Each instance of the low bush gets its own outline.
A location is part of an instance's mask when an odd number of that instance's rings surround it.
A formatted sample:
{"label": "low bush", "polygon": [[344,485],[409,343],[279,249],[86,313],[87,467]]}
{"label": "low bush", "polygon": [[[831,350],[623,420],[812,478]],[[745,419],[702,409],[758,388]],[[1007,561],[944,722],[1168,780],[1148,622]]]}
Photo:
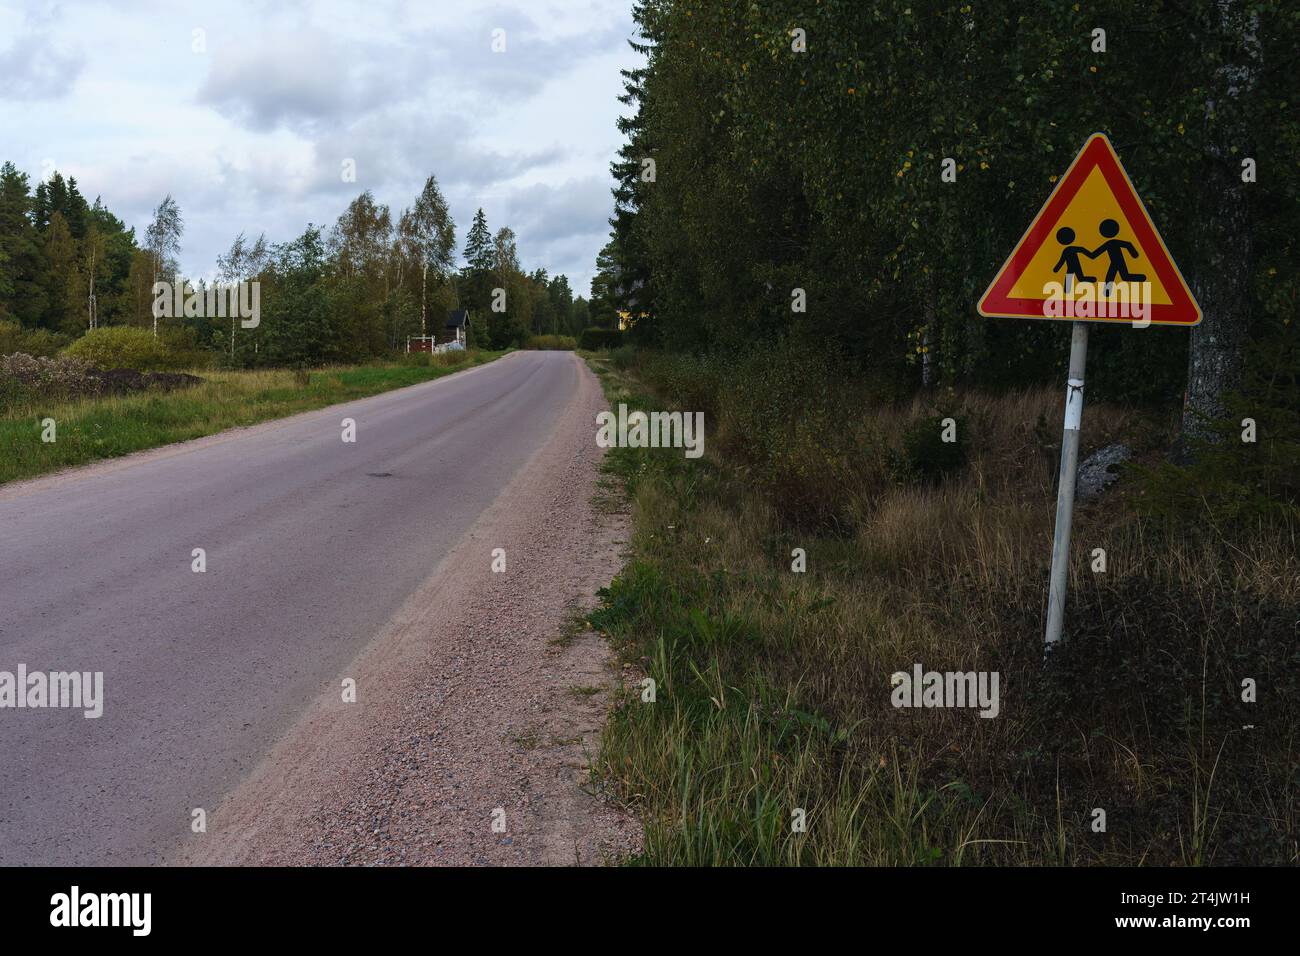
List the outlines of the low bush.
{"label": "low bush", "polygon": [[635,347],[629,344],[624,344],[610,351],[610,359],[613,365],[620,370],[626,371],[633,367],[637,359],[637,352]]}
{"label": "low bush", "polygon": [[934,415],[910,423],[903,431],[900,448],[893,459],[895,476],[903,482],[934,484],[963,468],[967,461],[968,430],[966,421],[959,417]]}
{"label": "low bush", "polygon": [[623,334],[620,330],[590,327],[582,331],[578,339],[578,347],[590,351],[617,348],[623,341]]}
{"label": "low bush", "polygon": [[66,348],[64,354],[103,369],[127,368],[142,371],[174,370],[206,363],[204,358],[187,349],[174,349],[167,338],[154,336],[150,330],[131,326],[110,326],[91,330]]}
{"label": "low bush", "polygon": [[1185,442],[1183,464],[1164,462],[1154,466],[1138,466],[1134,469],[1146,480],[1143,510],[1166,517],[1226,524],[1250,523],[1271,516],[1300,517],[1300,377],[1300,323],[1287,323],[1263,343],[1254,343],[1240,391],[1226,396],[1223,416],[1206,421],[1206,436]]}
{"label": "low bush", "polygon": [[573,336],[553,335],[534,335],[529,338],[523,348],[531,350],[564,350],[573,351],[577,346],[577,341]]}
{"label": "low bush", "polygon": [[36,357],[53,357],[72,340],[70,336],[52,332],[46,329],[26,329],[17,323],[8,321],[0,321],[0,356],[21,353]]}
{"label": "low bush", "polygon": [[796,341],[741,352],[698,355],[647,354],[637,367],[658,395],[671,396],[673,406],[684,411],[704,411],[708,441],[735,463],[747,483],[762,493],[782,518],[805,527],[847,524],[850,504],[856,497],[876,490],[885,479],[885,458],[878,438],[866,422],[867,400],[846,368],[822,349]]}

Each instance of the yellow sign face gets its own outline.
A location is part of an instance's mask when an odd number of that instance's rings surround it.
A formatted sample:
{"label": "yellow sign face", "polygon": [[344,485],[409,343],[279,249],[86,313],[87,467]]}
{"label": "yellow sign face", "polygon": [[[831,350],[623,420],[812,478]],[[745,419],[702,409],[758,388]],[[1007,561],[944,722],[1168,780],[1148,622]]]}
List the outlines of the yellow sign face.
{"label": "yellow sign face", "polygon": [[1119,322],[1136,325],[1196,325],[1202,317],[1199,309],[1105,135],[1094,134],[1077,156],[983,296],[977,309],[983,316]]}

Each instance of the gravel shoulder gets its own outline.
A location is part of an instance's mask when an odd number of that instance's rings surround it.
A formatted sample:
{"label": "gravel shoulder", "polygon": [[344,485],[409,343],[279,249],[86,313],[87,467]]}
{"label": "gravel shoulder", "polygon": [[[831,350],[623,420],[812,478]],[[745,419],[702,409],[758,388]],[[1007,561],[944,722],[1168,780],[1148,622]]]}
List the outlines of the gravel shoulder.
{"label": "gravel shoulder", "polygon": [[[618,680],[609,646],[592,632],[574,634],[568,623],[576,609],[593,606],[595,591],[618,573],[627,517],[593,505],[602,451],[594,443],[594,415],[605,406],[597,379],[575,358],[581,382],[549,438],[390,620],[257,766],[207,817],[207,833],[193,834],[168,862],[229,865],[592,865],[638,852],[642,831],[637,819],[588,790],[586,772]],[[506,572],[492,572],[493,550],[505,549]],[[343,702],[342,683],[356,681],[356,703]]]}

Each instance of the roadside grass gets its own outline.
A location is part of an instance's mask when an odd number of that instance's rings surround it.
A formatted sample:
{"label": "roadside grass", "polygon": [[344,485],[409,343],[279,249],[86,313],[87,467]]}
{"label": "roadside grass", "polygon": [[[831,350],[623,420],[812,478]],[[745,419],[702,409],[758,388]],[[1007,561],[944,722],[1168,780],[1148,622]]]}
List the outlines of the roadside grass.
{"label": "roadside grass", "polygon": [[[632,557],[590,618],[629,663],[655,681],[656,702],[643,704],[640,686],[626,689],[604,732],[594,774],[642,817],[646,833],[642,863],[661,865],[1090,865],[1295,863],[1300,860],[1300,641],[1300,526],[1284,516],[1226,528],[1209,516],[1190,526],[1140,516],[1143,486],[1131,476],[1076,513],[1066,646],[1043,665],[1042,646],[1060,409],[1057,390],[1032,390],[1003,396],[951,393],[894,403],[847,391],[812,367],[704,369],[696,358],[587,356],[612,405],[706,411],[706,455],[692,462],[673,449],[610,449],[604,468],[629,488],[633,511]],[[1001,709],[993,719],[970,709],[898,709],[891,704],[891,675],[920,663],[928,671],[998,671]],[[1159,416],[1096,404],[1085,412],[1085,452],[1123,437],[1141,458],[1158,457],[1168,423]],[[968,431],[966,461],[943,480],[925,479],[925,461],[908,461],[907,434],[952,416]],[[1106,572],[1091,571],[1095,547],[1106,550]],[[807,572],[791,571],[796,547],[806,551]],[[1241,700],[1246,677],[1259,688],[1255,704]],[[835,432],[804,430],[801,415]]]}
{"label": "roadside grass", "polygon": [[[0,408],[0,483],[31,477],[108,458],[209,435],[233,427],[246,426],[427,381],[499,358],[503,352],[464,352],[430,364],[396,363],[312,370],[202,371],[203,384],[180,390],[66,401],[30,399]],[[56,422],[56,442],[42,442],[43,420],[48,417]]]}

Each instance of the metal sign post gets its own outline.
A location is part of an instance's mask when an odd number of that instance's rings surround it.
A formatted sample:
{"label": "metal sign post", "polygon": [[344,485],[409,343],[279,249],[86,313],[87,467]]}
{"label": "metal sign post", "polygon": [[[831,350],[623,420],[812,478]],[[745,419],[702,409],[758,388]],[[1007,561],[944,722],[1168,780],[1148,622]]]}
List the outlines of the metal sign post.
{"label": "metal sign post", "polygon": [[1076,321],[1072,327],[1072,332],[1062,446],[1057,506],[1050,578],[1049,603],[1045,640],[1047,651],[1061,638],[1068,579],[1071,528],[1077,473],[1081,420],[1084,401],[1084,381],[1089,323]]}
{"label": "metal sign post", "polygon": [[977,309],[981,316],[1072,322],[1072,338],[1045,640],[1048,650],[1062,638],[1072,517],[1076,480],[1089,322],[1131,323],[1134,330],[1154,325],[1194,327],[1203,319],[1199,308],[1106,135],[1097,132],[1089,137],[979,301]]}

